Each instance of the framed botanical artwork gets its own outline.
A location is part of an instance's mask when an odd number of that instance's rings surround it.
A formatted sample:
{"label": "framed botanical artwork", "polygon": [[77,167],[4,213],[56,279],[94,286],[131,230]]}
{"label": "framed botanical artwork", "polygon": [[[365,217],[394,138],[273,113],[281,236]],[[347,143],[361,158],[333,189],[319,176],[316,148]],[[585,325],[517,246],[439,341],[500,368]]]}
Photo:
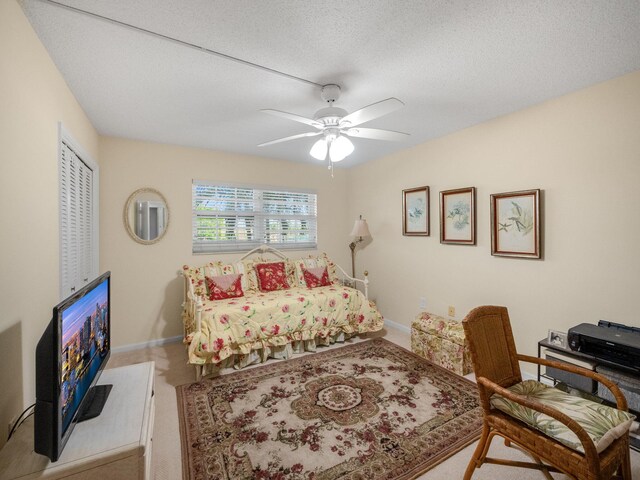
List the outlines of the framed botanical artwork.
{"label": "framed botanical artwork", "polygon": [[475,211],[475,187],[468,187],[459,189],[440,191],[440,243],[455,244],[476,245],[475,230],[476,218]]}
{"label": "framed botanical artwork", "polygon": [[424,186],[415,188],[403,190],[403,235],[410,236],[430,236],[430,218],[429,213],[430,209],[429,196],[429,186]]}
{"label": "framed botanical artwork", "polygon": [[529,190],[496,194],[491,194],[491,231],[492,255],[541,259],[540,216],[540,189]]}

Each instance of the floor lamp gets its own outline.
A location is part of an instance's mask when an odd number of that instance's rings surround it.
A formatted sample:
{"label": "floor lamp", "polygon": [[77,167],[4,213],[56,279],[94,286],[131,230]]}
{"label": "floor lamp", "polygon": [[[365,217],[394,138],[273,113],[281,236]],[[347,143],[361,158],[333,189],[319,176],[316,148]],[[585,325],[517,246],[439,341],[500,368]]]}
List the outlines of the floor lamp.
{"label": "floor lamp", "polygon": [[355,249],[357,244],[363,241],[364,237],[371,237],[369,230],[368,225],[365,219],[362,219],[362,215],[360,215],[360,218],[355,221],[353,229],[350,236],[358,238],[349,244],[349,247],[351,251],[352,267],[352,277],[355,278]]}

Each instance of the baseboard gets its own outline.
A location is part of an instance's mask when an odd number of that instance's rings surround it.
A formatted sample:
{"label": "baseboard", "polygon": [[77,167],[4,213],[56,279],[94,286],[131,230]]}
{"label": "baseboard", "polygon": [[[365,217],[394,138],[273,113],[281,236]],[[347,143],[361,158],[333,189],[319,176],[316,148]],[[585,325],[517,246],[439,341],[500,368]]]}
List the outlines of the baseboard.
{"label": "baseboard", "polygon": [[410,327],[406,325],[395,322],[387,318],[384,318],[384,323],[395,329],[399,330],[405,333],[410,334]]}
{"label": "baseboard", "polygon": [[119,353],[131,351],[146,348],[164,345],[178,342],[182,341],[183,337],[181,335],[173,337],[157,339],[135,344],[131,344],[115,347],[111,349],[112,353]]}

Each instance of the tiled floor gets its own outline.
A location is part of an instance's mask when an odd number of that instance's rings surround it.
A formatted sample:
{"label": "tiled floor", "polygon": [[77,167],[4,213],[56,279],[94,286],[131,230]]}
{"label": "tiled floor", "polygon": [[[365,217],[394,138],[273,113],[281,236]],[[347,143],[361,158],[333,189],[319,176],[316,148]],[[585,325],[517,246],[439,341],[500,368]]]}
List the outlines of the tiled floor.
{"label": "tiled floor", "polygon": [[[153,440],[153,462],[155,478],[159,480],[179,480],[182,475],[179,431],[177,409],[176,386],[195,381],[194,368],[186,364],[186,349],[180,342],[167,345],[114,354],[109,361],[109,368],[147,361],[156,361],[156,380],[155,384],[156,410]],[[461,479],[476,444],[476,442],[451,457],[419,478],[426,480],[448,480]],[[541,480],[545,477],[538,471],[503,467],[494,465],[485,465],[474,473],[473,480],[515,479],[520,480]],[[388,327],[373,336],[381,336],[405,348],[410,349],[410,334]],[[527,461],[527,457],[515,449],[506,447],[497,439],[493,442],[490,452],[491,456],[517,459]],[[632,469],[634,478],[640,478],[640,453],[632,451]],[[566,479],[565,475],[554,475],[558,479]],[[337,344],[329,348],[335,348],[345,344]],[[230,369],[225,374],[231,374],[235,371]],[[362,341],[364,339],[354,339],[350,342]]]}

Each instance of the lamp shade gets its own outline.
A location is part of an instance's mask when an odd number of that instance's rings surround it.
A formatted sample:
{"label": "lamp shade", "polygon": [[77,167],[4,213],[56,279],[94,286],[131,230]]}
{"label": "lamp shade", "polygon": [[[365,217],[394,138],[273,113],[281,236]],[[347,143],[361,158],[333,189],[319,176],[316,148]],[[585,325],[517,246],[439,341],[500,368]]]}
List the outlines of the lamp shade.
{"label": "lamp shade", "polygon": [[353,230],[350,235],[356,237],[369,237],[371,236],[368,225],[365,219],[357,219],[354,224]]}
{"label": "lamp shade", "polygon": [[310,151],[311,156],[318,160],[325,160],[327,154],[328,146],[326,140],[322,138],[315,142]]}
{"label": "lamp shade", "polygon": [[346,157],[351,154],[354,150],[354,146],[352,142],[347,138],[345,136],[339,135],[336,139],[332,141],[329,150],[329,155],[332,162],[337,162],[342,161]]}

